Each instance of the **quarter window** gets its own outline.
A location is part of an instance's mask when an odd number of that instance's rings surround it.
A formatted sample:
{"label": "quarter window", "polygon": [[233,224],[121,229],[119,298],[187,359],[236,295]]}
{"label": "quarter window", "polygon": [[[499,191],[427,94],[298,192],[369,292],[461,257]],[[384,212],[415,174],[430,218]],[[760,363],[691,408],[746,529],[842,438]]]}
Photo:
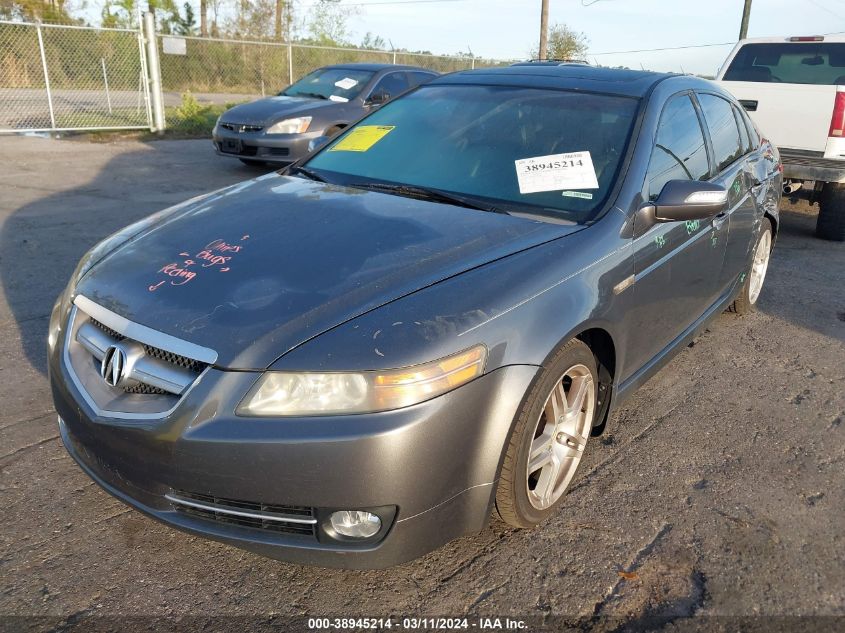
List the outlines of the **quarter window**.
{"label": "quarter window", "polygon": [[650,199],[656,199],[666,182],[677,179],[702,180],[708,178],[709,166],[704,137],[696,110],[688,95],[680,95],[671,99],[662,113],[649,165],[647,180],[647,189]]}
{"label": "quarter window", "polygon": [[743,154],[750,152],[753,148],[749,135],[749,133],[741,114],[738,108],[734,107],[734,113],[737,120],[738,128],[740,132]]}
{"label": "quarter window", "polygon": [[713,145],[715,162],[717,166],[717,171],[720,172],[731,164],[743,154],[739,131],[731,104],[726,100],[711,94],[700,94],[699,99],[710,134]]}

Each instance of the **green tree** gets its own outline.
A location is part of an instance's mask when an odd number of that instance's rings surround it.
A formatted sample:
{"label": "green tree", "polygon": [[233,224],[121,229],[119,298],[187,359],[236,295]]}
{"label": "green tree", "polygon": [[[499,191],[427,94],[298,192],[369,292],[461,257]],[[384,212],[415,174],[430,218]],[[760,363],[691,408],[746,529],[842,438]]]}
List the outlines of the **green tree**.
{"label": "green tree", "polygon": [[[582,32],[578,32],[570,28],[565,24],[556,24],[550,28],[548,39],[548,51],[547,55],[549,59],[568,60],[583,59],[588,49],[589,41],[586,35]],[[539,56],[539,51],[535,47],[530,54],[532,59],[537,59]]]}
{"label": "green tree", "polygon": [[184,16],[177,12],[177,13],[174,19],[173,29],[176,34],[185,36],[194,35],[196,31],[196,19],[192,5],[188,2],[185,2],[183,6]]}
{"label": "green tree", "polygon": [[311,7],[311,12],[307,19],[307,31],[310,40],[321,45],[349,45],[350,32],[348,23],[349,19],[358,13],[359,8],[341,4],[340,0],[320,0]]}

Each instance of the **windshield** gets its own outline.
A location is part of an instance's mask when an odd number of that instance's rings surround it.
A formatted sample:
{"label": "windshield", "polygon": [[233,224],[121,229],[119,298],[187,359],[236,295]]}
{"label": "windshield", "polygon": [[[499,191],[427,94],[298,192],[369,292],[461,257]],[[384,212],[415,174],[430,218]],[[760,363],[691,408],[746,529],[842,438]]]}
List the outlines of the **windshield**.
{"label": "windshield", "polygon": [[763,82],[828,85],[836,85],[845,84],[845,43],[820,43],[774,43],[746,44],[739,50],[726,71],[723,80],[728,81]]}
{"label": "windshield", "polygon": [[611,189],[628,141],[638,103],[636,99],[553,90],[502,86],[459,85],[429,85],[388,104],[339,137],[309,161],[307,167],[329,181],[349,185],[378,182],[424,187],[489,201],[494,206],[504,211],[533,213],[581,223],[590,220],[601,207]]}
{"label": "windshield", "polygon": [[279,94],[283,96],[295,96],[325,99],[342,102],[348,101],[356,97],[373,76],[375,72],[366,70],[335,68],[325,68],[316,70],[293,84]]}

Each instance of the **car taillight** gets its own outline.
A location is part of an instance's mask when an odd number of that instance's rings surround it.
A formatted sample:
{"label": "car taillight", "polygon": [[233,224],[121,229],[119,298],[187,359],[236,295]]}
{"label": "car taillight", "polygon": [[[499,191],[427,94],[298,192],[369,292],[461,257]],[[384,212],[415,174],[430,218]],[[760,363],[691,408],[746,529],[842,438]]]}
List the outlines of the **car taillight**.
{"label": "car taillight", "polygon": [[841,137],[845,136],[845,92],[837,91],[835,99],[828,137]]}
{"label": "car taillight", "polygon": [[824,41],[824,36],[798,36],[796,37],[790,37],[789,40],[791,42],[820,42]]}

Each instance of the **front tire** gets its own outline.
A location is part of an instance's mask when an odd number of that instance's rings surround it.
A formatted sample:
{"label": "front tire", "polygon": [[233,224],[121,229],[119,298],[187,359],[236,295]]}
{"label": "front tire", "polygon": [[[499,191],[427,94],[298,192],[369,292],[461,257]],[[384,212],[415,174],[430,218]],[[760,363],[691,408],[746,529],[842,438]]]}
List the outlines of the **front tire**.
{"label": "front tire", "polygon": [[496,495],[496,509],[503,521],[516,527],[527,528],[536,526],[557,510],[576,471],[591,433],[596,412],[596,398],[598,383],[596,361],[588,346],[574,338],[557,351],[527,395],[520,410],[507,448]]}
{"label": "front tire", "polygon": [[756,303],[759,297],[767,271],[772,248],[773,238],[772,224],[768,218],[764,218],[762,227],[756,244],[750,269],[744,276],[740,293],[728,309],[728,311],[741,315],[747,314],[756,310]]}
{"label": "front tire", "polygon": [[845,241],[845,184],[835,183],[826,183],[823,187],[819,201],[819,213],[816,226],[816,235],[820,238],[835,241]]}

